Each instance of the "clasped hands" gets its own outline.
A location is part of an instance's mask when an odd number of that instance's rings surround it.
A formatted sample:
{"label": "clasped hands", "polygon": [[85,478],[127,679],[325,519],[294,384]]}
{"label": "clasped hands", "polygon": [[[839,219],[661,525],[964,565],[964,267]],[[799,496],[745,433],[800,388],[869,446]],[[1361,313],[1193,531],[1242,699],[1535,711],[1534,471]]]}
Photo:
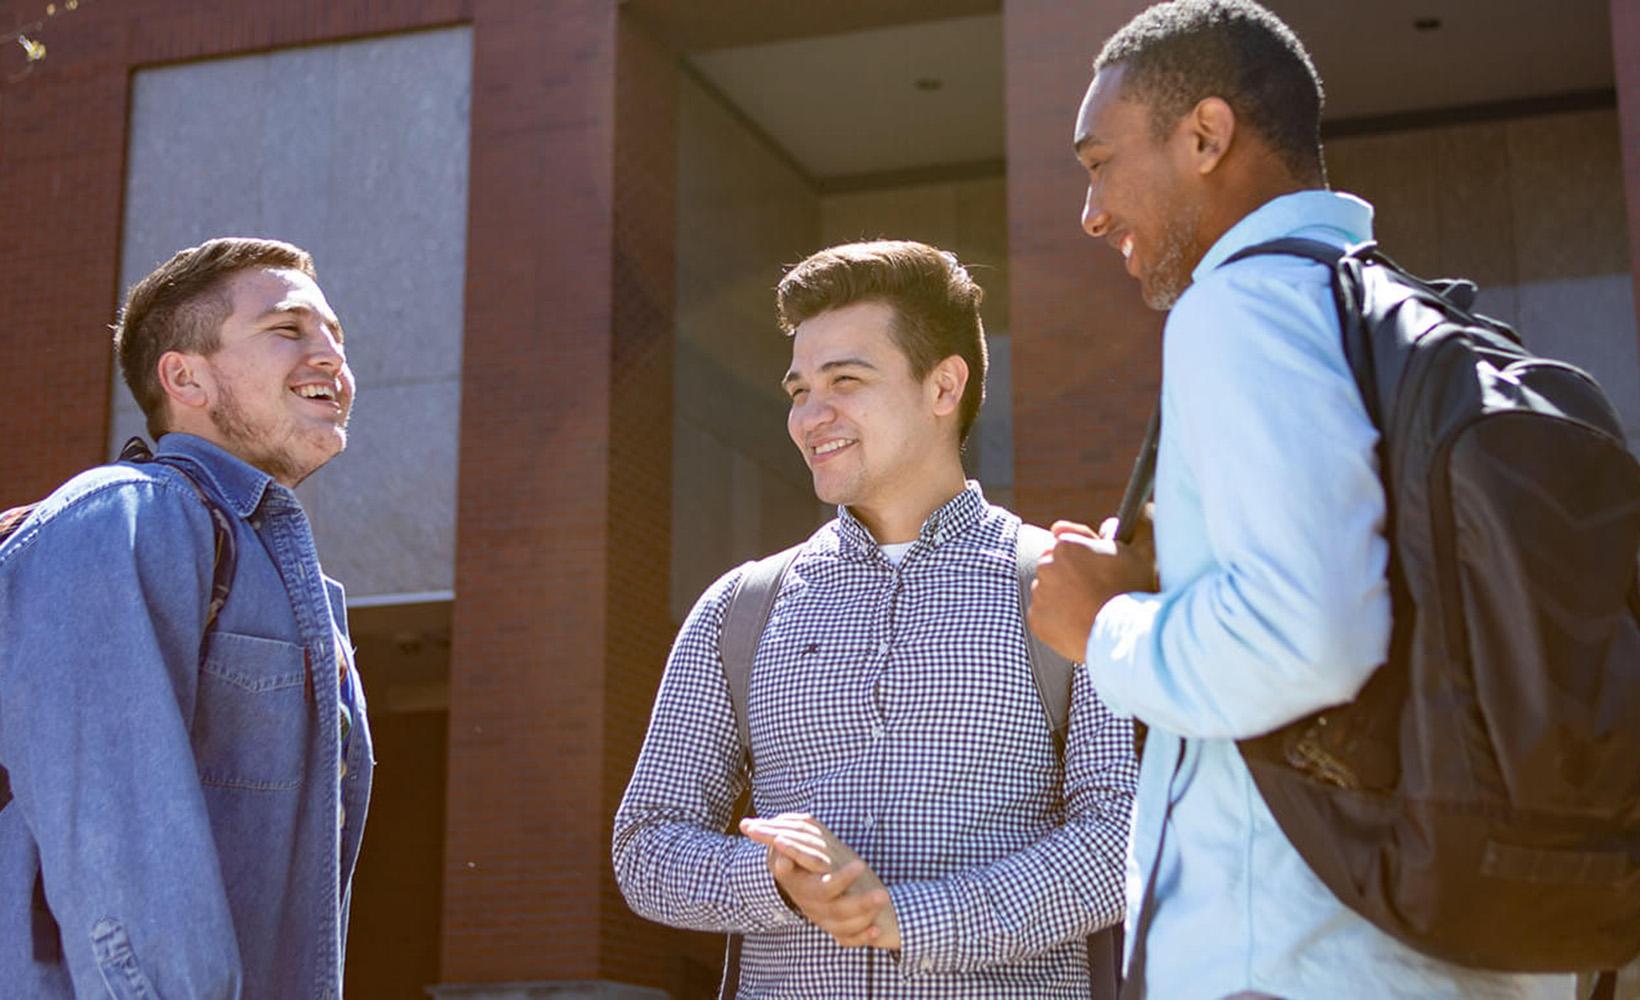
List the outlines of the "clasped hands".
{"label": "clasped hands", "polygon": [[768,864],[777,884],[804,916],[846,948],[867,946],[896,951],[900,946],[899,925],[889,892],[870,866],[812,815],[789,812],[768,819],[746,818],[738,826],[745,836],[768,847]]}
{"label": "clasped hands", "polygon": [[1097,533],[1085,524],[1060,520],[1051,525],[1056,543],[1039,558],[1027,620],[1031,631],[1053,650],[1071,661],[1083,661],[1089,636],[1100,609],[1113,597],[1133,591],[1158,591],[1151,504],[1147,506],[1129,543],[1115,543],[1116,518],[1108,518]]}

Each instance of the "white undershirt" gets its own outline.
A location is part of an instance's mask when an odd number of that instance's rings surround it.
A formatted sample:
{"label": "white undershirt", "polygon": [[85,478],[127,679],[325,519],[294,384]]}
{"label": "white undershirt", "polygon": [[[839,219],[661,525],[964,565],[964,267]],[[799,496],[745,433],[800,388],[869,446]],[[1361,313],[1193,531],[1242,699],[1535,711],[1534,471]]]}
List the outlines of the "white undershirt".
{"label": "white undershirt", "polygon": [[915,540],[906,542],[880,545],[880,549],[891,564],[897,567],[911,547],[915,544]]}

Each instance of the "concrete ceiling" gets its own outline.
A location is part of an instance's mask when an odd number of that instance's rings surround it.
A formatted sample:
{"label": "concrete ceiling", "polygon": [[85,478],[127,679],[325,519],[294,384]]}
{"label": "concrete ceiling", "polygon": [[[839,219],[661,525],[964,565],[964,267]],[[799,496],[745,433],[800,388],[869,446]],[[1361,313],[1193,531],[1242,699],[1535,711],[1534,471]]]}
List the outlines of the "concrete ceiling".
{"label": "concrete ceiling", "polygon": [[[814,178],[824,180],[1004,159],[1003,17],[983,14],[729,47],[702,47],[686,56],[694,69]],[[1548,8],[1538,0],[1375,0],[1373,4],[1318,0],[1270,0],[1270,4],[1306,42],[1326,84],[1328,123],[1608,90],[1614,81],[1608,0],[1563,0]],[[1077,95],[1066,95],[1067,133]],[[1416,21],[1434,18],[1439,28],[1419,30]]]}

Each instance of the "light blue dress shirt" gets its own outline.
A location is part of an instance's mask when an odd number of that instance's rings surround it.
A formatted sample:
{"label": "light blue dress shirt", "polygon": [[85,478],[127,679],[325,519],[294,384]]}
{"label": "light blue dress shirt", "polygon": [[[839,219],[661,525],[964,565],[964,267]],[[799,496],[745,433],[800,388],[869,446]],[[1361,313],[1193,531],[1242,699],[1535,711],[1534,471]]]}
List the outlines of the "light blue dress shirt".
{"label": "light blue dress shirt", "polygon": [[1166,323],[1156,502],[1160,594],[1121,595],[1102,608],[1089,639],[1086,665],[1103,700],[1152,726],[1142,765],[1129,876],[1129,948],[1146,879],[1158,872],[1144,974],[1148,998],[1216,998],[1252,989],[1288,999],[1572,997],[1574,977],[1503,975],[1459,968],[1408,949],[1345,907],[1316,878],[1277,827],[1241,759],[1234,740],[1259,735],[1318,709],[1351,699],[1386,655],[1390,631],[1383,493],[1376,471],[1376,437],[1344,358],[1327,269],[1303,258],[1266,256],[1218,266],[1241,248],[1291,234],[1342,245],[1371,238],[1372,206],[1352,196],[1317,190],[1277,197],[1237,222],[1206,254]]}

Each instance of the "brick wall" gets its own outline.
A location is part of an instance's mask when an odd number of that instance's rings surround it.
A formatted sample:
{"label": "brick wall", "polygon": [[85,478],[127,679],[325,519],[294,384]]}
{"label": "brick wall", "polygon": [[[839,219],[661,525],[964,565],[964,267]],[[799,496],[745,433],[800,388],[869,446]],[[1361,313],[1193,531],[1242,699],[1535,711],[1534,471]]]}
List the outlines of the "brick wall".
{"label": "brick wall", "polygon": [[516,0],[480,0],[475,5],[470,229],[451,683],[450,756],[442,974],[446,982],[597,977],[598,903],[601,889],[603,691],[612,311],[611,279],[615,10],[599,0],[546,5]]}
{"label": "brick wall", "polygon": [[[633,759],[671,633],[665,608],[669,539],[672,288],[672,56],[621,20],[607,0],[539,4],[528,0],[287,0],[277,5],[248,0],[120,0],[64,13],[39,34],[51,52],[25,79],[0,84],[0,209],[11,235],[0,252],[0,351],[16,367],[28,365],[0,419],[0,504],[35,497],[104,454],[111,361],[106,329],[116,310],[129,75],[140,66],[471,22],[474,65],[458,535],[439,977],[443,982],[612,978],[674,987],[687,975],[681,954],[718,946],[637,921],[616,894],[608,864],[609,820]],[[0,22],[20,23],[40,5],[0,4]],[[22,68],[15,55],[2,53],[0,81]]]}
{"label": "brick wall", "polygon": [[1114,250],[1082,233],[1079,222],[1087,181],[1073,158],[1072,133],[1079,102],[1091,78],[1091,64],[1106,38],[1147,4],[1141,1],[1061,3],[1055,0],[1012,0],[1004,5],[1005,35],[1009,244],[1013,381],[1016,509],[1023,517],[1043,524],[1061,516],[1094,523],[1115,510],[1157,395],[1162,315],[1146,309]]}

